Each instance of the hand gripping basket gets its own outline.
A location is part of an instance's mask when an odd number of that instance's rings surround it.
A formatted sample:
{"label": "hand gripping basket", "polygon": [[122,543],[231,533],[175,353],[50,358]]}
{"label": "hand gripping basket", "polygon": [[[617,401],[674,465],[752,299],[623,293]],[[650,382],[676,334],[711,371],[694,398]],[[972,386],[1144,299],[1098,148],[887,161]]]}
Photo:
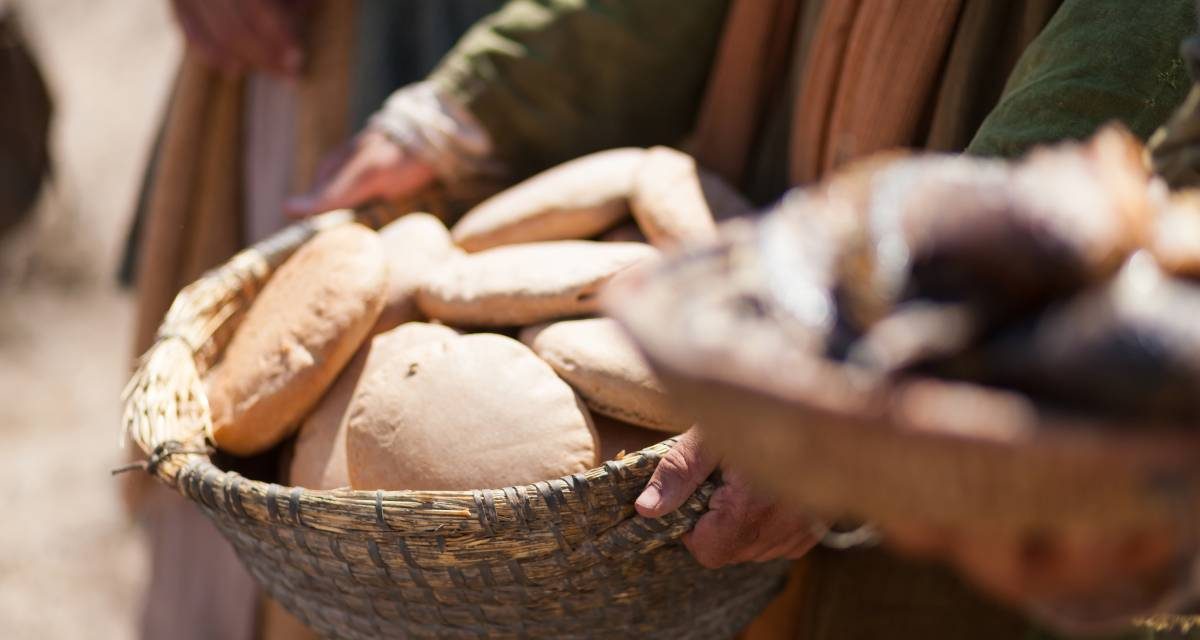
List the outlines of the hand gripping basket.
{"label": "hand gripping basket", "polygon": [[713,487],[706,485],[677,512],[653,521],[636,516],[631,505],[661,455],[675,443],[671,439],[584,473],[521,487],[445,492],[379,491],[315,491],[260,482],[215,467],[206,452],[212,426],[200,376],[217,360],[239,317],[276,266],[321,228],[350,221],[355,215],[342,210],[294,226],[240,254],[180,292],[125,393],[125,426],[134,442],[149,455],[148,471],[195,503],[225,534],[250,572],[266,591],[323,636],[338,638],[467,638],[490,637],[568,638],[629,636],[643,638],[731,638],[766,605],[785,579],[787,564],[747,564],[709,571],[696,564],[678,540],[702,512]]}
{"label": "hand gripping basket", "polygon": [[[850,366],[807,352],[775,310],[770,283],[794,284],[794,275],[765,258],[760,239],[778,236],[767,218],[757,226],[728,227],[722,242],[680,254],[611,286],[608,310],[629,332],[669,391],[699,420],[707,443],[771,494],[828,517],[852,516],[883,524],[940,523],[994,534],[998,531],[1032,532],[1041,538],[1078,528],[1114,531],[1171,530],[1188,540],[1200,539],[1196,515],[1200,502],[1200,438],[1195,429],[1132,423],[1055,411],[1026,396],[973,384],[910,375],[899,381],[874,377]],[[785,275],[771,280],[772,267]]]}

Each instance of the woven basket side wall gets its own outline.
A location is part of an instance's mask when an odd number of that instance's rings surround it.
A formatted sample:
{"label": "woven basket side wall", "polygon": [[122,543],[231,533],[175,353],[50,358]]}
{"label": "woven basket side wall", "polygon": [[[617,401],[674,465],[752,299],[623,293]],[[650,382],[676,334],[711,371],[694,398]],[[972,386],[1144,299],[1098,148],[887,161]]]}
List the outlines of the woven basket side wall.
{"label": "woven basket side wall", "polygon": [[[595,637],[596,629],[619,628],[637,637],[672,638],[730,638],[773,598],[788,565],[739,565],[718,571],[705,571],[679,544],[635,556],[606,558],[584,543],[574,552],[522,560],[498,555],[469,562],[422,562],[412,551],[412,542],[400,536],[360,546],[337,535],[299,527],[248,527],[222,513],[208,512],[230,539],[248,568],[285,607],[301,616],[311,626],[329,637],[360,638],[407,637]],[[693,579],[699,574],[705,578],[698,585]]]}

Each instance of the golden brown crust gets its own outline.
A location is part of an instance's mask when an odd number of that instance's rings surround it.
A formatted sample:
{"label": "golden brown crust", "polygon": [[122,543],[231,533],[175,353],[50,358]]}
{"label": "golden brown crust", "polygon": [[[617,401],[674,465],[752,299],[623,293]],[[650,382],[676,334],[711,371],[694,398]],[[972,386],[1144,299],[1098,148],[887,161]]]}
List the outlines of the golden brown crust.
{"label": "golden brown crust", "polygon": [[236,455],[249,455],[266,450],[289,435],[321,397],[353,355],[377,319],[383,303],[387,273],[378,236],[361,225],[347,225],[322,232],[297,251],[268,282],[230,341],[223,360],[205,378],[217,446]]}

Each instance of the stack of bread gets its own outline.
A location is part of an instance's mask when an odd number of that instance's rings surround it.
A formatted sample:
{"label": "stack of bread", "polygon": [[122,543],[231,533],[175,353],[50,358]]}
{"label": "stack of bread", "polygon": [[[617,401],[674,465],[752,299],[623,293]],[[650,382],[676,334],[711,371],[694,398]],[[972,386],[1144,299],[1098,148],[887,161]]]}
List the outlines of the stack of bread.
{"label": "stack of bread", "polygon": [[748,211],[749,205],[731,189],[698,168],[689,156],[667,148],[626,148],[592,154],[541,173],[477,205],[450,230],[432,215],[412,213],[375,232],[354,223],[321,231],[279,268],[251,306],[206,382],[216,446],[232,455],[254,455],[293,438],[284,481],[311,489],[464,490],[526,484],[577,473],[685,430],[691,421],[673,405],[636,350],[610,319],[596,317],[598,291],[622,272],[656,259],[661,249],[714,236],[716,219]]}

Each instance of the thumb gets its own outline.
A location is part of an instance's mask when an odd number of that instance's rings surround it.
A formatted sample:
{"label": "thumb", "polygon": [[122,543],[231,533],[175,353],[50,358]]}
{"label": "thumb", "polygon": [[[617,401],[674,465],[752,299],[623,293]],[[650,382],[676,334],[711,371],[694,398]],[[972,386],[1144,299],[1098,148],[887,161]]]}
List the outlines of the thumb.
{"label": "thumb", "polygon": [[677,443],[660,461],[642,493],[635,502],[636,512],[645,517],[659,517],[679,508],[717,467],[717,460],[704,449],[697,427],[692,427],[680,437]]}

